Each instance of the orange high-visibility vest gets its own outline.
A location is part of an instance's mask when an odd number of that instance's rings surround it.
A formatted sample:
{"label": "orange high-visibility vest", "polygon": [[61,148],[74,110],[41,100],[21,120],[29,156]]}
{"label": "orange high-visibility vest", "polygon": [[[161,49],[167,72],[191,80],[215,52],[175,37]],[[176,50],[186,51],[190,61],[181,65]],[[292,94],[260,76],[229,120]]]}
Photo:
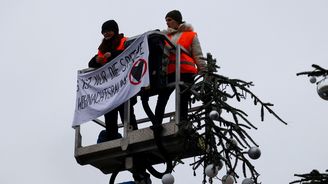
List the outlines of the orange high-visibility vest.
{"label": "orange high-visibility vest", "polygon": [[[190,56],[183,52],[181,52],[180,57],[180,64],[181,68],[180,69],[180,73],[192,73],[196,74],[197,72],[197,70],[194,59]],[[194,32],[183,32],[178,40],[177,44],[181,45],[183,47],[189,51],[193,41],[193,40],[196,35],[196,33]],[[170,74],[175,72],[175,68],[176,56],[173,52],[169,56],[169,62],[167,71],[169,75]],[[171,35],[168,35],[169,38],[171,38]]]}
{"label": "orange high-visibility vest", "polygon": [[[124,44],[127,39],[128,38],[124,37],[120,40],[120,43],[118,47],[115,49],[118,51],[123,51],[125,48]],[[104,53],[102,53],[102,52],[98,50],[98,56],[100,57],[104,57]],[[102,64],[106,63],[107,61],[108,60],[104,58],[104,62]]]}
{"label": "orange high-visibility vest", "polygon": [[120,44],[117,48],[117,50],[121,51],[125,49],[125,45],[124,47],[125,41],[128,39],[125,37],[124,36],[121,40]]}

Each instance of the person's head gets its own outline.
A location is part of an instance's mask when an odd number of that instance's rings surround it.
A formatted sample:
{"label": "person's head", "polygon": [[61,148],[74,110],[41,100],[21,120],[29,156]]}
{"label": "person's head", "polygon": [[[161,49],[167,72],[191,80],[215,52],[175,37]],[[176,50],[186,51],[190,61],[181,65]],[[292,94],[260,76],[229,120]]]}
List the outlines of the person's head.
{"label": "person's head", "polygon": [[176,10],[171,10],[173,11],[168,12],[165,17],[166,23],[169,28],[177,29],[179,26],[179,25],[183,23],[182,17],[182,13],[181,15],[180,11]]}
{"label": "person's head", "polygon": [[105,39],[109,39],[113,37],[113,36],[118,34],[119,33],[119,29],[118,25],[115,20],[109,20],[105,22],[104,22],[101,28],[101,32],[103,35]]}

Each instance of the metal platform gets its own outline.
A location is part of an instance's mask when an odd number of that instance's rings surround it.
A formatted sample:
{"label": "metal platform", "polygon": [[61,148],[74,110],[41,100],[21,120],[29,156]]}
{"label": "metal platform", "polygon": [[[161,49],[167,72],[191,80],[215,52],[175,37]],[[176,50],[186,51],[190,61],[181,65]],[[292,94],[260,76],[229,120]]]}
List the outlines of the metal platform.
{"label": "metal platform", "polygon": [[[83,147],[81,146],[82,138],[80,131],[80,127],[75,128],[76,133],[75,152],[75,158],[80,165],[91,165],[99,169],[106,175],[118,170],[122,171],[132,168],[132,157],[136,155],[141,155],[146,157],[149,164],[153,165],[163,163],[164,159],[158,150],[154,140],[153,132],[150,128],[146,128],[129,132],[126,137],[93,145]],[[191,157],[197,155],[196,151],[189,150],[183,137],[179,133],[178,127],[174,121],[163,124],[162,143],[171,158],[175,158],[178,154],[180,159]]]}
{"label": "metal platform", "polygon": [[[91,165],[101,170],[104,174],[108,174],[119,171],[127,170],[133,168],[133,158],[137,157],[148,162],[146,164],[153,165],[166,162],[163,156],[158,149],[154,139],[153,131],[150,127],[132,131],[127,128],[129,125],[129,112],[125,111],[124,123],[123,138],[87,146],[82,146],[81,126],[72,127],[75,129],[75,143],[74,154],[75,158],[80,165]],[[170,42],[166,35],[160,33],[156,31],[151,34],[151,35],[159,37],[169,43],[175,48],[177,57],[176,72],[176,81],[173,85],[175,86],[175,112],[165,114],[164,117],[170,117],[171,121],[163,124],[163,129],[161,137],[161,142],[167,153],[167,156],[173,159],[177,158],[182,159],[199,155],[200,150],[195,148],[190,142],[186,142],[186,138],[180,133],[178,124],[180,116],[179,108],[180,104],[180,64],[180,51],[181,47]],[[137,123],[151,121],[147,118],[142,120],[138,120]],[[129,103],[124,103],[127,105],[124,109],[129,109]],[[87,72],[90,70],[83,70],[82,72]]]}

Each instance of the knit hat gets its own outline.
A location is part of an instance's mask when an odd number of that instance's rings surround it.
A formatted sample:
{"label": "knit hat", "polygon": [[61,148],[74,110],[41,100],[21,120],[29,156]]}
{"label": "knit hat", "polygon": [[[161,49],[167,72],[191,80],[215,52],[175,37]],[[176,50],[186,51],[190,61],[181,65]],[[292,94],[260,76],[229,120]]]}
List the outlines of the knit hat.
{"label": "knit hat", "polygon": [[165,18],[169,17],[176,21],[180,24],[184,22],[182,20],[182,16],[180,12],[181,11],[175,10],[173,10],[171,11],[166,14]]}
{"label": "knit hat", "polygon": [[104,33],[106,31],[112,31],[116,34],[118,34],[119,30],[118,25],[115,20],[109,20],[105,22],[104,22],[101,28],[101,33]]}

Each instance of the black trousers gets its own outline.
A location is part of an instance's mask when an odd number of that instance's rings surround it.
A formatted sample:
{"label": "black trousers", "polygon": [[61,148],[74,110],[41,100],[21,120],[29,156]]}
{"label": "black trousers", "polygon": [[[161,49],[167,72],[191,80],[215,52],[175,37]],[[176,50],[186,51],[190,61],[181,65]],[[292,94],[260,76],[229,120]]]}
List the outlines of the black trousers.
{"label": "black trousers", "polygon": [[[108,134],[109,138],[114,138],[117,136],[118,132],[118,113],[119,113],[123,124],[124,116],[124,103],[121,105],[109,112],[104,115],[105,118],[106,130]],[[130,124],[134,130],[138,129],[137,124],[136,118],[134,113],[134,109],[133,107],[136,103],[136,97],[132,97],[130,102]]]}
{"label": "black trousers", "polygon": [[[165,88],[159,92],[156,106],[155,111],[156,123],[161,124],[162,124],[166,106],[170,96],[175,89],[174,87],[168,87],[170,88]],[[180,116],[181,114],[180,121],[182,121],[187,120],[188,110],[188,100],[189,102],[191,96],[191,92],[188,90],[181,94],[180,95]],[[182,73],[180,76],[180,80],[182,81],[189,86],[193,83],[195,76],[195,74],[189,73]],[[168,82],[170,83],[175,82],[175,73],[168,75]],[[181,92],[185,90],[186,88],[185,86],[181,86],[180,90]]]}

